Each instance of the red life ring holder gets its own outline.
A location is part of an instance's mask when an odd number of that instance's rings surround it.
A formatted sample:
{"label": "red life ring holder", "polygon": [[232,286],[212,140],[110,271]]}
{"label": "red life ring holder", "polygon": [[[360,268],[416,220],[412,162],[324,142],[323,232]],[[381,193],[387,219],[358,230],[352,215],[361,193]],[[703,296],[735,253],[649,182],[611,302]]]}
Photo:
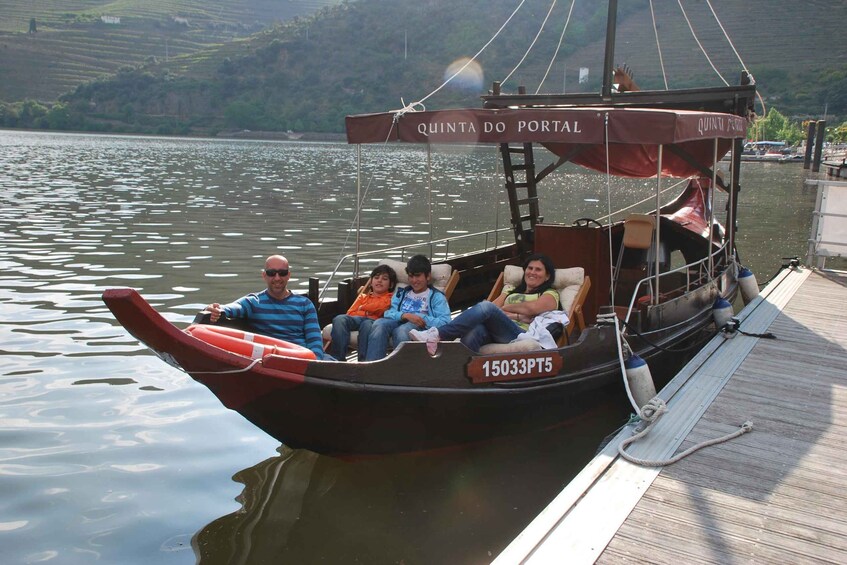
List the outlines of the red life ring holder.
{"label": "red life ring holder", "polygon": [[226,327],[203,324],[193,324],[183,331],[209,344],[236,354],[255,359],[263,358],[268,355],[276,355],[311,360],[317,359],[315,353],[305,347],[285,341],[262,335]]}

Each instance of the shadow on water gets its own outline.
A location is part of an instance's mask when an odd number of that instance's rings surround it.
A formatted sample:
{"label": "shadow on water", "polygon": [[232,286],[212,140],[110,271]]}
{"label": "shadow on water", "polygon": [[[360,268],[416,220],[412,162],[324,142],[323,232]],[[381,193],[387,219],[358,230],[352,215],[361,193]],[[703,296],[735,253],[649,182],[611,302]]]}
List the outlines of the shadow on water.
{"label": "shadow on water", "polygon": [[595,450],[610,430],[624,423],[627,415],[619,402],[609,402],[584,415],[575,425],[434,453],[390,456],[347,461],[280,446],[278,455],[236,474],[234,479],[245,485],[238,499],[243,507],[208,524],[193,537],[192,544],[200,563],[341,562],[387,563],[488,563],[540,512],[594,455]]}

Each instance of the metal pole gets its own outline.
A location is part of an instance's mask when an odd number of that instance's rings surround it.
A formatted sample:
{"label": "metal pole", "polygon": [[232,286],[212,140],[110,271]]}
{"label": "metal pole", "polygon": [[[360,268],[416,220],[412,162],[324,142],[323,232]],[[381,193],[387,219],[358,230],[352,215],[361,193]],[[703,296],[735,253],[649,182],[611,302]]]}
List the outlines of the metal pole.
{"label": "metal pole", "polygon": [[354,278],[357,278],[359,274],[359,257],[358,257],[360,250],[360,229],[362,204],[361,199],[361,144],[357,144],[357,174],[356,225],[356,254],[354,258]]}
{"label": "metal pole", "polygon": [[822,151],[825,140],[826,120],[819,120],[817,124],[816,141],[814,151],[814,155],[812,163],[812,172],[819,172],[822,158]]}
{"label": "metal pole", "polygon": [[729,199],[729,207],[727,213],[728,247],[734,259],[736,255],[735,240],[736,231],[737,205],[738,194],[740,191],[740,169],[742,146],[743,140],[739,138],[733,141],[731,164],[730,170]]}
{"label": "metal pole", "polygon": [[434,248],[432,243],[433,239],[432,207],[432,173],[431,150],[431,144],[427,143],[427,165],[428,193],[429,221],[430,258],[433,258]]}
{"label": "metal pole", "polygon": [[714,208],[713,198],[715,188],[717,181],[718,146],[718,139],[715,137],[713,148],[713,158],[712,181],[706,196],[709,208],[709,232],[708,255],[708,274],[709,280],[713,278],[714,270],[712,249],[713,245]]}
{"label": "metal pole", "polygon": [[660,237],[660,211],[662,168],[663,145],[658,145],[658,152],[657,180],[656,195],[656,214],[655,237],[655,246],[654,250],[655,260],[655,290],[652,303],[657,306],[659,299],[659,285],[660,263],[659,249]]}

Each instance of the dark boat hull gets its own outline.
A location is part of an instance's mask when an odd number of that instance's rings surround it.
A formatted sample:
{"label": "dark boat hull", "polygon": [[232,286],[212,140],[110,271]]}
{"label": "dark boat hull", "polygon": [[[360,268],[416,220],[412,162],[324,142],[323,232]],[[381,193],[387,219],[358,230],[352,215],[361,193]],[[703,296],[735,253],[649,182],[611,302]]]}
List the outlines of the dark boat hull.
{"label": "dark boat hull", "polygon": [[[185,333],[158,314],[137,292],[131,289],[107,289],[103,299],[126,329],[168,363],[181,369],[209,388],[222,402],[286,445],[332,455],[361,455],[416,451],[448,447],[561,425],[611,397],[625,398],[612,327],[588,329],[576,344],[558,350],[564,365],[557,375],[525,381],[472,384],[467,375],[467,365],[474,355],[460,343],[441,343],[437,357],[429,357],[423,344],[404,343],[386,360],[370,363],[310,362],[271,355],[259,362],[216,348]],[[680,329],[655,334],[652,338],[661,343],[677,345],[706,339],[711,321],[707,312]],[[641,352],[657,370],[657,387],[665,383],[684,358],[646,346]]]}

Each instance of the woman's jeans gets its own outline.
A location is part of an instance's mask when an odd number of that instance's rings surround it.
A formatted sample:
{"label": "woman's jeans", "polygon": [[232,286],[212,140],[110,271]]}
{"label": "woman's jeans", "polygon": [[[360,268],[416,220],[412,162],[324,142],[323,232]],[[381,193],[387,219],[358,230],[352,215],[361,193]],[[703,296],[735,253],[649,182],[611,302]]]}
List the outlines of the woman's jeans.
{"label": "woman's jeans", "polygon": [[359,361],[364,360],[368,345],[370,331],[375,320],[370,318],[357,316],[343,315],[336,316],[333,320],[331,334],[331,341],[329,353],[334,359],[345,362],[350,342],[350,335],[352,331],[358,331],[358,335],[357,344]]}
{"label": "woman's jeans", "polygon": [[461,337],[461,342],[474,352],[478,352],[482,346],[488,343],[509,343],[525,331],[520,327],[492,302],[483,301],[460,314],[449,323],[438,328],[439,335],[442,340],[452,340]]}

